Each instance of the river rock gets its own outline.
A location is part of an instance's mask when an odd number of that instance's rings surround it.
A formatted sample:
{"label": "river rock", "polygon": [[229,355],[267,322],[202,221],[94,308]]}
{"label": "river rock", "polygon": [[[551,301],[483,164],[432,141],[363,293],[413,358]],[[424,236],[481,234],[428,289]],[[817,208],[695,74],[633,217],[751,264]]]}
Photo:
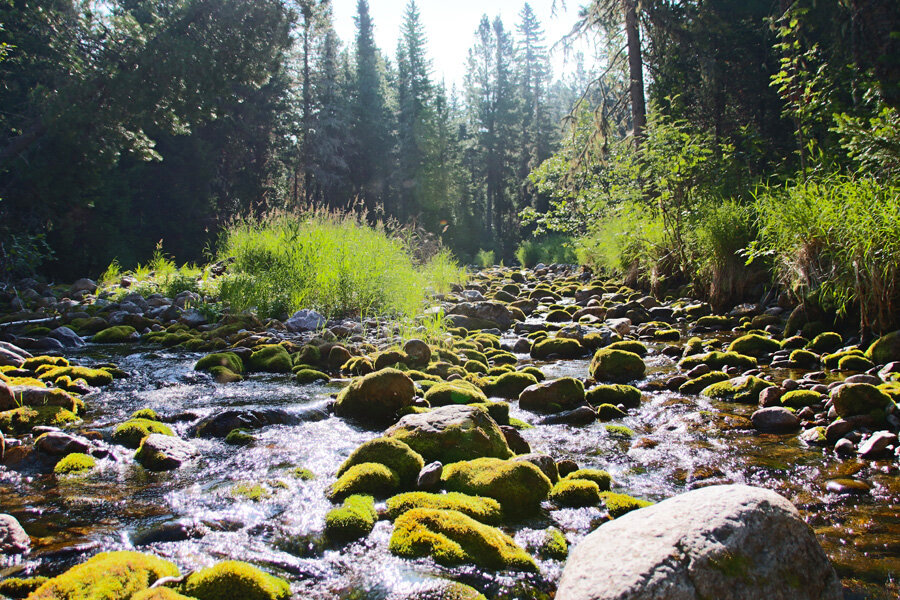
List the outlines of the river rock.
{"label": "river rock", "polygon": [[11,366],[17,368],[22,367],[25,361],[25,357],[6,348],[0,347],[0,366]]}
{"label": "river rock", "polygon": [[70,328],[65,326],[61,326],[51,331],[48,336],[57,340],[64,346],[67,348],[79,348],[85,346],[86,342]]}
{"label": "river rock", "polygon": [[506,305],[498,302],[465,302],[456,305],[451,309],[447,319],[453,326],[471,329],[483,329],[495,327],[501,330],[508,330],[513,322],[513,315]]}
{"label": "river rock", "polygon": [[431,349],[425,341],[418,339],[410,339],[403,345],[403,352],[407,355],[409,364],[415,366],[424,366],[428,364],[432,355]]}
{"label": "river rock", "polygon": [[87,278],[83,278],[75,281],[70,288],[70,292],[74,294],[80,292],[86,292],[91,294],[95,293],[98,287],[96,282]]}
{"label": "river rock", "polygon": [[217,438],[227,436],[229,432],[235,429],[258,429],[266,426],[284,424],[290,425],[298,422],[298,417],[280,409],[239,410],[235,409],[213,415],[202,420],[194,428],[197,437],[208,438]]}
{"label": "river rock", "polygon": [[785,408],[774,406],[759,409],[752,414],[751,420],[755,428],[759,431],[765,433],[788,433],[797,430],[800,426],[800,421],[792,412]]}
{"label": "river rock", "polygon": [[866,383],[849,383],[833,388],[830,393],[830,397],[837,414],[842,417],[857,415],[865,415],[877,410],[883,409],[892,403],[891,398],[873,385]]}
{"label": "river rock", "polygon": [[355,379],[338,394],[334,412],[339,416],[375,422],[391,421],[400,409],[412,405],[415,395],[415,385],[410,377],[397,369],[386,368]]}
{"label": "river rock", "polygon": [[8,514],[0,514],[0,555],[11,555],[27,553],[29,551],[31,543],[30,538],[15,517]]}
{"label": "river rock", "polygon": [[296,333],[308,331],[316,331],[323,328],[327,322],[324,316],[314,310],[306,309],[296,311],[289,319],[284,322],[286,328],[291,332]]}
{"label": "river rock", "polygon": [[438,461],[434,461],[424,466],[419,473],[416,484],[416,489],[423,491],[434,491],[439,489],[443,467],[442,463]]}
{"label": "river rock", "polygon": [[584,402],[585,396],[584,386],[582,382],[571,377],[564,377],[548,382],[543,382],[527,386],[519,395],[519,404],[521,409],[543,413],[554,413],[566,410],[571,410]]}
{"label": "river rock", "polygon": [[559,480],[559,472],[556,463],[552,457],[546,454],[536,453],[529,453],[516,456],[510,460],[517,462],[528,462],[539,468],[548,478],[553,485]]}
{"label": "river rock", "polygon": [[46,454],[53,456],[65,456],[72,453],[89,453],[93,445],[88,439],[60,431],[52,431],[42,434],[35,440],[34,444],[36,449]]}
{"label": "river rock", "polygon": [[589,535],[570,552],[555,600],[698,600],[710,598],[725,600],[840,600],[843,596],[840,582],[814,535],[790,502],[772,491],[743,485],[709,486],[677,496],[650,507],[634,511],[605,524]]}
{"label": "river rock", "polygon": [[772,386],[763,389],[759,394],[759,406],[762,408],[777,407],[781,406],[781,398],[786,393],[784,389],[776,386]]}
{"label": "river rock", "polygon": [[858,452],[861,458],[868,459],[878,458],[886,454],[889,448],[897,444],[898,440],[897,434],[887,431],[879,431],[874,433],[865,441],[859,447]]}
{"label": "river rock", "polygon": [[529,443],[525,440],[520,431],[510,426],[499,425],[499,426],[510,449],[515,455],[531,453],[531,449]]}
{"label": "river rock", "polygon": [[4,380],[0,380],[0,411],[13,409],[18,406],[13,390]]}
{"label": "river rock", "polygon": [[177,469],[185,462],[196,456],[198,452],[191,443],[173,436],[158,434],[151,434],[142,441],[135,455],[135,460],[147,469],[153,471],[163,471]]}
{"label": "river rock", "polygon": [[581,426],[593,423],[597,418],[597,414],[594,410],[587,406],[582,406],[574,409],[546,416],[540,420],[540,424],[549,425],[560,424],[577,425]]}
{"label": "river rock", "polygon": [[426,461],[440,461],[445,464],[482,457],[510,458],[512,453],[499,426],[484,409],[476,406],[464,405],[450,405],[437,408],[427,413],[406,415],[385,432],[385,436],[401,440],[424,457]]}
{"label": "river rock", "polygon": [[193,308],[185,309],[178,318],[178,321],[190,328],[196,328],[201,326],[207,324],[208,320],[206,316],[197,309]]}

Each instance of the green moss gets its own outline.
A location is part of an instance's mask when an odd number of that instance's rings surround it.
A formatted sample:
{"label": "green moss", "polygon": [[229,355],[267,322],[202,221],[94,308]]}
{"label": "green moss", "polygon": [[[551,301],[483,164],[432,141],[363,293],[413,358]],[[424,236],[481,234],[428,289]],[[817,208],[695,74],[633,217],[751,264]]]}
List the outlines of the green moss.
{"label": "green moss", "polygon": [[611,404],[615,406],[621,404],[627,408],[637,408],[640,406],[642,395],[641,391],[632,386],[623,384],[613,384],[611,385],[599,385],[587,391],[585,399],[592,405],[597,406],[605,404]]}
{"label": "green moss", "polygon": [[569,549],[568,544],[565,537],[560,530],[554,527],[546,529],[538,552],[543,557],[562,561],[567,558]]}
{"label": "green moss", "polygon": [[326,374],[320,371],[311,369],[301,369],[295,373],[295,379],[297,383],[302,384],[312,383],[318,381],[322,381],[326,382],[330,381],[330,377]]}
{"label": "green moss", "polygon": [[753,567],[753,563],[751,559],[744,555],[739,553],[732,553],[726,550],[717,557],[711,557],[709,562],[712,567],[717,570],[730,579],[742,580],[748,583],[752,581],[750,574]]}
{"label": "green moss", "polygon": [[681,339],[681,335],[679,331],[674,329],[661,329],[654,331],[653,336],[654,340],[660,341],[671,342],[676,342]]}
{"label": "green moss", "polygon": [[510,417],[509,421],[509,425],[513,427],[518,430],[522,430],[533,429],[534,426],[526,422],[516,418]]}
{"label": "green moss", "polygon": [[64,367],[69,365],[69,361],[65,358],[56,356],[39,355],[25,359],[22,368],[36,373],[40,367]]}
{"label": "green moss", "polygon": [[845,417],[857,415],[867,415],[874,411],[880,411],[892,403],[891,397],[876,387],[869,384],[859,383],[841,385],[832,392],[831,396],[835,410],[840,417]]}
{"label": "green moss", "polygon": [[374,363],[367,357],[361,356],[351,358],[340,367],[341,372],[355,376],[360,376],[375,372]]}
{"label": "green moss", "polygon": [[337,471],[337,477],[342,477],[352,466],[368,463],[377,463],[385,466],[394,472],[402,485],[411,485],[415,482],[424,464],[423,458],[402,441],[391,438],[382,437],[367,441],[351,453]]}
{"label": "green moss", "polygon": [[696,320],[696,325],[699,327],[705,327],[713,329],[729,329],[733,327],[735,323],[734,319],[726,316],[710,315],[705,315]]}
{"label": "green moss", "polygon": [[784,394],[781,399],[782,406],[798,409],[816,404],[822,401],[822,397],[819,393],[809,390],[793,390]]}
{"label": "green moss", "polygon": [[609,421],[625,417],[627,414],[616,406],[608,403],[606,404],[600,404],[597,408],[597,418],[601,421]]}
{"label": "green moss", "polygon": [[276,373],[290,373],[293,365],[290,355],[284,346],[277,344],[259,346],[249,357],[246,367],[248,371]]}
{"label": "green moss", "polygon": [[[556,355],[562,358],[567,359],[576,358],[584,354],[585,350],[581,343],[576,340],[561,338],[548,338],[537,342],[532,345],[531,352],[532,358],[539,360],[545,359],[552,355]],[[567,320],[572,319],[567,315]]]}
{"label": "green moss", "polygon": [[159,587],[142,591],[133,596],[130,600],[194,600],[179,593],[174,590],[174,589],[166,587]]}
{"label": "green moss", "polygon": [[406,374],[399,370],[391,368],[387,368],[356,378],[338,394],[335,411],[339,416],[383,422],[392,420],[397,411],[412,404],[415,394],[415,384]]}
{"label": "green moss", "polygon": [[207,355],[198,360],[193,369],[199,371],[210,371],[215,367],[224,367],[233,373],[240,374],[244,372],[244,368],[243,363],[239,356],[231,352],[226,352],[222,353],[216,353]]}
{"label": "green moss", "polygon": [[283,579],[270,575],[247,563],[236,561],[226,561],[209,568],[200,570],[190,575],[185,582],[181,591],[186,595],[199,600],[279,600],[289,598],[291,593],[288,583]]}
{"label": "green moss", "polygon": [[818,335],[809,343],[808,348],[813,351],[820,353],[834,352],[843,345],[843,339],[840,334],[833,332],[825,332]]}
{"label": "green moss", "polygon": [[63,427],[78,422],[78,417],[71,411],[58,406],[48,406],[32,407],[24,406],[8,411],[0,412],[0,432],[18,435],[28,433],[34,426],[48,426]]}
{"label": "green moss", "polygon": [[138,448],[142,440],[152,433],[156,433],[170,436],[174,436],[172,429],[167,425],[159,422],[146,419],[131,419],[116,427],[112,435],[112,440],[116,443],[134,449]]}
{"label": "green moss", "polygon": [[226,436],[224,440],[226,444],[237,446],[246,446],[252,444],[255,440],[254,436],[244,429],[232,429]]}
{"label": "green moss", "polygon": [[451,382],[443,382],[433,385],[425,394],[424,398],[432,406],[441,406],[453,404],[465,404],[482,403],[487,401],[487,396],[476,386],[464,380],[458,380]]}
{"label": "green moss", "polygon": [[73,380],[78,379],[82,379],[92,386],[103,386],[112,383],[113,379],[112,375],[103,369],[94,369],[78,366],[63,366],[59,367],[55,367],[45,370],[39,375],[39,379],[46,381],[55,381],[63,377],[68,377]]}
{"label": "green moss", "polygon": [[560,506],[571,507],[579,507],[592,506],[598,504],[600,500],[600,490],[596,482],[580,479],[563,479],[554,485],[549,494],[549,499],[556,504]]}
{"label": "green moss", "polygon": [[456,492],[438,494],[423,492],[407,492],[388,499],[387,506],[389,518],[394,519],[409,510],[420,508],[448,510],[458,511],[483,523],[494,525],[500,524],[503,516],[501,505],[497,500],[488,497],[474,496]]}
{"label": "green moss", "polygon": [[703,354],[692,355],[684,358],[679,362],[679,366],[685,369],[690,369],[704,363],[713,369],[721,370],[724,367],[728,366],[743,369],[749,369],[757,367],[757,362],[755,358],[734,352],[723,352],[714,351]]}
{"label": "green moss", "polygon": [[536,571],[537,567],[532,558],[508,536],[498,529],[479,522],[457,511],[418,508],[406,512],[396,519],[389,546],[391,552],[401,557],[416,558],[430,556],[438,563],[448,565],[468,563],[487,569],[512,569]]}
{"label": "green moss", "polygon": [[682,394],[697,394],[707,387],[713,384],[728,380],[731,377],[722,371],[712,371],[690,380],[681,385],[678,391]]}
{"label": "green moss", "polygon": [[179,575],[178,568],[170,562],[147,554],[128,551],[100,553],[86,562],[70,569],[64,573],[47,581],[29,596],[29,600],[130,600],[134,594],[147,588],[157,580],[163,577],[175,577]]}
{"label": "green moss", "polygon": [[442,480],[447,490],[473,495],[493,498],[501,504],[506,514],[512,515],[525,514],[536,511],[540,504],[547,496],[551,488],[550,480],[533,464],[526,462],[516,462],[494,458],[481,458],[473,460],[454,463],[444,466]]}
{"label": "green moss", "polygon": [[0,581],[0,595],[17,600],[26,598],[31,593],[45,583],[48,579],[47,577],[39,576],[38,577],[22,578],[13,577]]}
{"label": "green moss", "polygon": [[713,384],[704,389],[701,393],[705,396],[720,401],[753,404],[758,402],[760,392],[765,389],[774,385],[770,382],[766,381],[754,376],[744,376]]}
{"label": "green moss", "polygon": [[92,341],[95,343],[107,344],[112,343],[124,343],[136,340],[137,332],[135,328],[127,325],[110,327],[98,332],[93,336]]}
{"label": "green moss", "polygon": [[300,467],[292,469],[291,474],[297,479],[308,481],[316,479],[315,474],[310,470],[306,468]]}
{"label": "green moss", "polygon": [[377,520],[377,515],[374,505],[374,500],[371,496],[361,495],[352,495],[345,499],[341,507],[333,509],[326,514],[325,521],[325,531],[331,540],[344,541],[354,540],[368,535],[374,527]]}
{"label": "green moss", "polygon": [[509,413],[510,406],[509,403],[502,401],[477,403],[470,405],[484,409],[498,425],[508,425],[510,420]]}
{"label": "green moss", "polygon": [[81,453],[70,453],[63,458],[54,466],[54,473],[60,475],[75,474],[90,470],[96,466],[96,461],[92,456]]}
{"label": "green moss", "polygon": [[611,475],[605,470],[585,468],[570,473],[563,479],[578,479],[591,481],[597,484],[600,491],[607,491],[610,489],[612,481]]}
{"label": "green moss", "polygon": [[605,425],[605,429],[608,435],[619,438],[628,439],[633,438],[635,434],[633,430],[628,427],[620,425]]}
{"label": "green moss", "polygon": [[803,349],[796,349],[791,352],[789,359],[793,365],[803,368],[814,368],[818,366],[820,362],[820,357],[816,353]]}
{"label": "green moss", "polygon": [[244,499],[257,502],[267,499],[273,496],[273,491],[258,483],[242,482],[231,487],[229,491],[230,496],[237,499]]}
{"label": "green moss", "polygon": [[625,494],[606,491],[608,492],[601,492],[601,498],[608,512],[613,518],[617,518],[629,512],[652,505],[653,503],[648,501],[637,499]]}
{"label": "green moss", "polygon": [[647,347],[642,342],[634,340],[624,340],[613,342],[605,348],[612,350],[620,350],[633,353],[643,358],[647,355],[648,351]]}
{"label": "green moss", "polygon": [[870,346],[866,352],[866,357],[876,364],[886,364],[890,362],[900,360],[900,331],[896,331],[887,334],[879,338]]}
{"label": "green moss", "polygon": [[847,350],[826,355],[822,357],[822,361],[825,367],[832,370],[839,368],[840,361],[847,356],[856,356],[863,357],[867,356],[858,348],[853,348]]}
{"label": "green moss", "polygon": [[728,352],[734,352],[748,356],[759,357],[776,352],[781,349],[781,345],[778,341],[756,334],[749,334],[740,337],[731,342],[728,348]]}
{"label": "green moss", "polygon": [[863,372],[867,371],[875,366],[870,360],[864,357],[855,355],[850,355],[840,358],[838,365],[838,369],[842,371],[850,371]]}
{"label": "green moss", "polygon": [[347,469],[330,488],[328,495],[330,499],[336,501],[354,494],[370,494],[374,496],[386,496],[391,494],[399,488],[400,483],[397,474],[385,465],[378,463],[367,462],[354,465]]}
{"label": "green moss", "polygon": [[143,408],[134,412],[130,417],[130,419],[143,419],[153,421],[161,421],[158,415],[153,409],[147,408]]}
{"label": "green moss", "polygon": [[517,399],[522,391],[531,385],[538,383],[538,379],[531,373],[517,371],[504,373],[500,375],[485,386],[484,391],[488,396],[494,396],[507,399]]}
{"label": "green moss", "polygon": [[685,357],[702,353],[704,348],[702,339],[698,337],[691,337],[686,343],[683,349],[683,356]]}
{"label": "green moss", "polygon": [[624,383],[642,378],[645,372],[645,364],[639,355],[628,351],[606,348],[602,348],[596,352],[590,364],[590,371],[593,378],[599,382],[613,382]]}
{"label": "green moss", "polygon": [[802,336],[798,336],[796,335],[783,339],[780,344],[782,349],[787,350],[801,349],[807,346],[810,341]]}

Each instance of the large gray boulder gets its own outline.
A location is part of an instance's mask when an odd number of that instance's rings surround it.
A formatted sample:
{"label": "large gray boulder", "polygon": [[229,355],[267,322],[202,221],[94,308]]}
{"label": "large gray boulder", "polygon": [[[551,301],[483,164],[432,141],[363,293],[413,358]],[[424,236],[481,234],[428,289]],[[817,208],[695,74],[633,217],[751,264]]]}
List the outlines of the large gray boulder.
{"label": "large gray boulder", "polygon": [[173,436],[157,434],[154,433],[143,439],[140,446],[135,454],[135,460],[147,469],[153,471],[164,471],[176,469],[186,462],[199,454],[196,448],[189,442]]}
{"label": "large gray boulder", "polygon": [[839,600],[843,597],[840,582],[813,533],[790,502],[772,491],[743,485],[709,486],[677,496],[650,507],[631,512],[598,528],[573,549],[566,564],[555,600],[758,600]]}
{"label": "large gray boulder", "polygon": [[25,553],[30,550],[31,543],[30,538],[15,517],[8,514],[0,514],[0,555],[8,556]]}
{"label": "large gray boulder", "polygon": [[486,302],[466,302],[458,304],[451,309],[447,319],[453,326],[462,327],[469,329],[485,329],[495,327],[502,330],[507,330],[513,323],[513,315],[506,305],[498,302],[484,301]]}

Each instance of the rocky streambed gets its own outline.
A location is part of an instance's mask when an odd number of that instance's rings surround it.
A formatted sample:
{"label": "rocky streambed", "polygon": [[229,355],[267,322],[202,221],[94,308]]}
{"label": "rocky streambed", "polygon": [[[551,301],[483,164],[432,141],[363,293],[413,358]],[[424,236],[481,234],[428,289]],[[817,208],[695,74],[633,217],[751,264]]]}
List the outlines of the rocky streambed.
{"label": "rocky streambed", "polygon": [[[211,323],[180,299],[124,297],[117,302],[97,300],[88,282],[81,291],[34,292],[45,310],[12,315],[0,354],[5,384],[0,390],[0,428],[5,439],[0,477],[0,505],[28,535],[2,534],[5,554],[0,565],[0,593],[23,598],[41,582],[19,579],[59,576],[101,552],[136,551],[171,562],[151,580],[174,568],[190,575],[168,585],[182,595],[202,599],[209,593],[197,580],[217,580],[228,561],[242,561],[285,581],[296,598],[553,598],[565,566],[567,551],[600,526],[645,505],[720,484],[745,484],[773,490],[794,503],[834,566],[847,598],[894,598],[900,561],[900,535],[895,366],[899,343],[889,334],[869,350],[775,305],[743,306],[716,317],[707,305],[689,300],[659,301],[562,265],[533,271],[487,269],[454,294],[438,299],[452,327],[444,340],[404,342],[380,322],[328,321],[307,311],[283,322],[236,315]],[[753,569],[732,558],[719,570],[745,580]],[[287,591],[260,579],[269,597],[286,597]],[[40,590],[33,597],[69,597]]]}

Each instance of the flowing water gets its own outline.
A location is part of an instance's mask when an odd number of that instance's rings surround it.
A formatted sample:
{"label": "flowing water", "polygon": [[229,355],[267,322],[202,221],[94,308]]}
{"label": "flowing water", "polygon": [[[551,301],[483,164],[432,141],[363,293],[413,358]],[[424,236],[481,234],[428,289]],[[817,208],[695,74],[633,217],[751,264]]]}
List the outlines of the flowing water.
{"label": "flowing water", "polygon": [[[470,583],[491,598],[551,598],[563,564],[555,560],[540,561],[540,574],[486,573],[471,567],[446,569],[427,560],[411,561],[394,558],[386,548],[392,525],[381,520],[368,538],[343,547],[328,547],[321,535],[325,513],[332,507],[325,495],[339,464],[362,442],[378,435],[320,411],[343,383],[297,385],[290,377],[255,375],[242,383],[219,385],[191,369],[199,354],[144,350],[140,347],[114,352],[96,347],[74,358],[84,364],[112,361],[133,376],[83,398],[89,407],[81,430],[98,432],[108,439],[113,427],[139,408],[149,407],[164,415],[182,414],[174,429],[186,439],[195,420],[228,408],[280,408],[301,416],[298,425],[272,426],[254,432],[257,441],[250,447],[229,446],[219,439],[191,439],[202,455],[175,472],[149,473],[131,460],[133,452],[119,446],[87,476],[54,477],[37,457],[8,452],[6,466],[0,466],[0,511],[15,515],[33,538],[34,548],[26,558],[0,564],[0,575],[56,574],[100,550],[135,548],[172,559],[185,571],[230,558],[252,562],[291,581],[296,597],[314,599],[380,599],[394,592],[411,592],[436,577]],[[830,451],[804,445],[796,435],[759,435],[748,422],[754,407],[715,403],[703,398],[662,391],[645,393],[642,406],[620,422],[634,431],[634,438],[612,435],[600,421],[588,426],[540,425],[522,432],[534,451],[575,460],[581,466],[608,469],[614,477],[614,490],[657,501],[699,486],[727,482],[745,483],[773,489],[791,500],[813,528],[845,584],[848,598],[897,599],[898,587],[894,579],[900,571],[900,488],[896,463],[836,459]],[[549,524],[561,528],[572,545],[604,521],[604,513],[596,508],[550,510],[509,530],[523,547],[534,547]],[[870,493],[843,496],[826,491],[826,480],[849,476],[869,483]],[[588,361],[574,360],[538,364],[548,377],[588,375]],[[647,360],[649,379],[664,378],[675,367],[672,360],[654,352]],[[536,416],[513,405],[510,415],[534,423]],[[295,476],[298,466],[317,474],[311,481]]]}

